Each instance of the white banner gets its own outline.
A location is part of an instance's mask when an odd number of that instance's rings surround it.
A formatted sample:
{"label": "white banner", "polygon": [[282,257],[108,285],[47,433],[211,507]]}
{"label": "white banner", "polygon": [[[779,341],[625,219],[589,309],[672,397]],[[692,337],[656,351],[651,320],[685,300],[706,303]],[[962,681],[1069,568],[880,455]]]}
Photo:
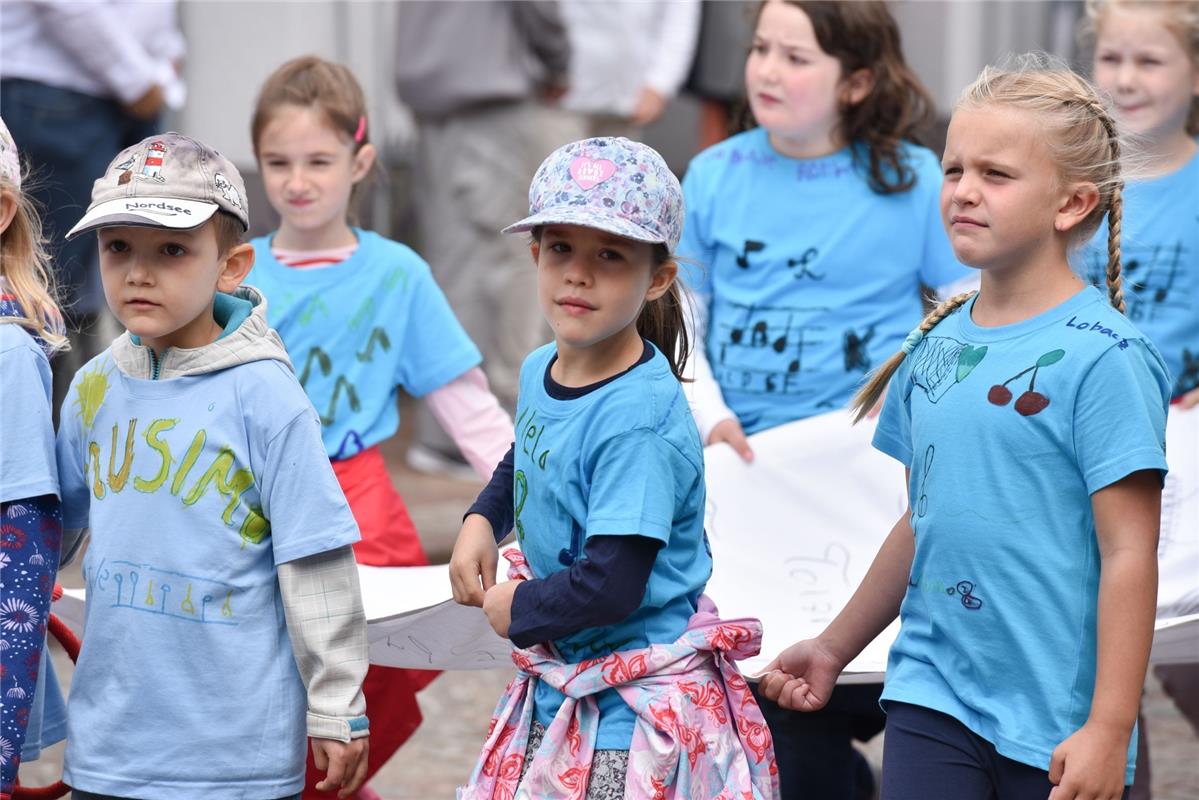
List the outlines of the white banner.
{"label": "white banner", "polygon": [[[870,447],[874,423],[851,426],[845,414],[835,413],[799,421],[750,437],[756,460],[748,466],[727,446],[710,447],[705,453],[708,489],[707,525],[715,567],[707,591],[725,617],[757,616],[764,624],[763,655],[740,663],[745,674],[754,674],[788,644],[818,634],[847,601],[863,577],[883,539],[907,506],[902,466]],[[459,606],[447,598],[450,593],[447,565],[403,568],[359,567],[373,664],[432,669],[510,668],[509,643],[494,634],[480,609]],[[1166,435],[1170,471],[1163,494],[1158,624],[1151,659],[1157,663],[1199,662],[1199,411],[1172,410]],[[881,680],[896,622],[851,663],[842,680],[856,682]],[[52,609],[78,633],[83,627],[83,590],[68,590]]]}

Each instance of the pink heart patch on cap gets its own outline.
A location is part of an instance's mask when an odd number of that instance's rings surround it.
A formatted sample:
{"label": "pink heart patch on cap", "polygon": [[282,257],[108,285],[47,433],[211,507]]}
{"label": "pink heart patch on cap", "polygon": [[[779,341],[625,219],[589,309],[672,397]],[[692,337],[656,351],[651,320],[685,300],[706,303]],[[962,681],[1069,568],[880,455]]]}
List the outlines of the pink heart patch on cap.
{"label": "pink heart patch on cap", "polygon": [[593,159],[583,156],[576,156],[570,164],[570,174],[572,178],[581,189],[588,190],[612,177],[618,167],[613,161],[606,159]]}

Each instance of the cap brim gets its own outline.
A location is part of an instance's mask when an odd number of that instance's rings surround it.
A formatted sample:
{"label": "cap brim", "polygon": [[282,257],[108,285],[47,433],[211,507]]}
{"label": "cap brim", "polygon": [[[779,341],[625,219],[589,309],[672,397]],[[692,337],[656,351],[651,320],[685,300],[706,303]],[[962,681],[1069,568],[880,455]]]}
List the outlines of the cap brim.
{"label": "cap brim", "polygon": [[615,213],[606,213],[591,206],[579,206],[550,209],[528,217],[504,228],[501,234],[509,234],[529,231],[536,227],[558,224],[565,225],[576,225],[596,229],[641,242],[666,244],[666,240],[660,235],[650,231]]}
{"label": "cap brim", "polygon": [[165,228],[182,230],[195,228],[207,222],[220,207],[214,203],[167,197],[126,197],[103,202],[90,209],[66,235],[68,240],[85,232],[104,227],[117,226],[135,226]]}

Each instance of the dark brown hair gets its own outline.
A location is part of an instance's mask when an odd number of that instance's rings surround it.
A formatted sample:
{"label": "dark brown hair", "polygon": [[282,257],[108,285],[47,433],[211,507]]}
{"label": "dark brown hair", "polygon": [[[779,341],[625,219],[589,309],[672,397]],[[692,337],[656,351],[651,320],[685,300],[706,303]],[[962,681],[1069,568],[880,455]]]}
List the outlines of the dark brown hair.
{"label": "dark brown hair", "polygon": [[[917,132],[931,122],[933,105],[929,94],[904,59],[898,26],[884,3],[878,0],[846,2],[835,0],[786,0],[787,4],[797,7],[809,17],[821,50],[839,61],[843,80],[862,68],[873,75],[874,87],[860,103],[852,104],[840,100],[839,137],[849,145],[859,143],[865,147],[851,147],[854,162],[861,161],[864,149],[869,168],[868,185],[878,194],[900,193],[911,189],[916,184],[916,174],[902,157],[900,147],[904,140],[919,142]],[[751,128],[755,123],[746,104],[745,125]],[[757,18],[765,6],[764,2],[758,7]]]}
{"label": "dark brown hair", "polygon": [[223,256],[235,247],[244,241],[244,229],[240,220],[228,211],[218,210],[212,218],[219,255]]}
{"label": "dark brown hair", "polygon": [[[672,374],[681,382],[689,382],[683,375],[683,368],[690,355],[691,345],[685,322],[685,309],[677,278],[658,299],[648,302],[643,306],[636,322],[636,328],[639,335],[653,344],[663,353],[669,363]],[[669,263],[676,263],[665,243],[652,243],[652,259],[655,270]],[[530,231],[533,242],[540,243],[544,226],[537,226]]]}
{"label": "dark brown hair", "polygon": [[[369,127],[366,123],[366,104],[361,87],[351,71],[347,67],[309,55],[288,61],[273,72],[262,86],[257,99],[251,125],[252,143],[256,159],[260,157],[260,138],[276,110],[283,105],[314,109],[320,112],[333,130],[353,141],[355,154],[369,142]],[[350,200],[351,218],[362,188],[368,181],[364,179],[355,185]]]}

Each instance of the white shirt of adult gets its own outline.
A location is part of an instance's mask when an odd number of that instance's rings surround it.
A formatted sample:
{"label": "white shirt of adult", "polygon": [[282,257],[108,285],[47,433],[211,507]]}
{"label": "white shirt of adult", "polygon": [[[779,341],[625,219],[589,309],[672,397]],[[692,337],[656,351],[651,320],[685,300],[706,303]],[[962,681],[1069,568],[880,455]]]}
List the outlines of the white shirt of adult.
{"label": "white shirt of adult", "polygon": [[698,0],[665,0],[615,3],[592,0],[568,0],[559,6],[568,31],[571,53],[568,93],[561,104],[571,111],[629,116],[633,113],[642,89],[648,87],[667,99],[674,97],[689,73],[697,43],[701,10]]}
{"label": "white shirt of adult", "polygon": [[135,102],[155,85],[162,86],[168,107],[182,107],[186,92],[174,65],[185,55],[185,41],[178,27],[176,0],[90,0],[86,2],[60,2],[53,0],[4,0],[0,15],[0,77],[21,78],[98,97],[114,98],[124,104]]}

